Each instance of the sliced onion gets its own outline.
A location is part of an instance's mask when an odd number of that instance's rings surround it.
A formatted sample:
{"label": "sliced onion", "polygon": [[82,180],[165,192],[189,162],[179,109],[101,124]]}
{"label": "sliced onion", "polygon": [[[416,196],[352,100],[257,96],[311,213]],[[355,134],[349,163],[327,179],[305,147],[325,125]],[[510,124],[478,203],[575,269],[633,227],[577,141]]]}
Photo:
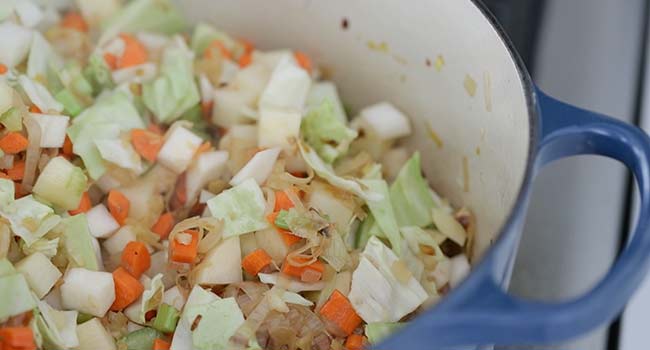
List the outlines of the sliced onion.
{"label": "sliced onion", "polygon": [[40,145],[41,135],[41,130],[38,122],[31,117],[28,113],[23,120],[28,133],[28,137],[29,143],[26,151],[25,168],[24,176],[22,180],[22,191],[31,191],[32,186],[36,177],[36,173],[41,151]]}

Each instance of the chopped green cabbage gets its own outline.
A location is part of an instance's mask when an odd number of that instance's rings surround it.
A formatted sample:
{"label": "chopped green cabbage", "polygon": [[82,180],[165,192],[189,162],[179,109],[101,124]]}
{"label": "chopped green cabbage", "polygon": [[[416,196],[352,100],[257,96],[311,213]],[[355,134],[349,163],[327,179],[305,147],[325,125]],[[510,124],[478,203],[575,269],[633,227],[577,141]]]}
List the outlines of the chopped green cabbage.
{"label": "chopped green cabbage", "polygon": [[346,245],[341,236],[338,232],[334,230],[330,230],[330,238],[329,242],[324,251],[322,257],[328,264],[338,272],[348,265],[350,258]]}
{"label": "chopped green cabbage", "polygon": [[441,259],[444,259],[444,254],[436,241],[433,236],[426,231],[419,227],[415,226],[407,226],[399,228],[401,232],[410,249],[414,252],[418,252],[421,245],[432,247],[436,252],[435,256]]}
{"label": "chopped green cabbage", "polygon": [[17,107],[10,107],[9,109],[0,115],[0,122],[7,130],[12,131],[20,131],[22,128],[22,115],[20,111]]}
{"label": "chopped green cabbage", "polygon": [[197,316],[201,315],[201,319],[197,327],[192,333],[192,341],[195,348],[205,350],[226,350],[230,348],[229,343],[230,338],[244,322],[244,317],[237,303],[234,298],[225,298],[213,301],[208,304],[192,306],[187,309],[186,318],[186,322],[192,323]]}
{"label": "chopped green cabbage", "polygon": [[30,195],[8,203],[10,204],[0,206],[0,215],[10,222],[12,231],[18,236],[22,238],[27,246],[29,246],[42,237],[59,223],[61,219],[49,206],[45,205],[34,199],[32,195]]}
{"label": "chopped green cabbage", "polygon": [[53,349],[60,350],[77,347],[79,343],[76,332],[77,318],[77,311],[61,311],[53,309],[46,301],[39,301],[38,306],[39,314],[37,318],[37,326],[43,338],[43,347],[47,350]]}
{"label": "chopped green cabbage", "polygon": [[171,34],[181,32],[185,27],[185,21],[183,17],[169,0],[134,0],[119,10],[119,12],[109,19],[104,26],[104,30],[99,40],[99,44],[102,45],[112,38],[123,32],[128,32],[149,31],[158,33]]}
{"label": "chopped green cabbage", "polygon": [[0,322],[2,322],[9,317],[28,311],[36,307],[36,301],[32,295],[28,284],[23,275],[18,273],[13,274],[0,277],[0,301]]}
{"label": "chopped green cabbage", "polygon": [[357,132],[346,127],[345,122],[341,121],[335,114],[334,106],[330,101],[325,101],[318,107],[312,109],[302,121],[301,128],[302,133],[306,141],[318,154],[325,162],[330,163],[334,162],[337,158],[345,154],[348,150],[350,144],[357,136]]}
{"label": "chopped green cabbage", "polygon": [[14,202],[15,195],[15,186],[12,180],[2,178],[0,181],[0,208],[4,207]]}
{"label": "chopped green cabbage", "polygon": [[373,192],[379,193],[383,196],[382,200],[368,202],[367,204],[380,229],[388,239],[391,245],[392,250],[399,256],[401,255],[401,237],[399,229],[391,202],[388,187],[385,181],[380,179],[366,179],[361,181]]}
{"label": "chopped green cabbage", "polygon": [[205,50],[213,41],[217,40],[221,42],[228,50],[232,51],[236,44],[234,40],[227,34],[218,30],[206,23],[198,23],[196,26],[192,35],[190,47],[198,55],[202,55]]}
{"label": "chopped green cabbage", "polygon": [[63,230],[62,242],[69,261],[73,267],[80,267],[95,271],[98,271],[97,259],[93,248],[92,237],[89,230],[87,219],[85,214],[78,214],[62,220]]}
{"label": "chopped green cabbage", "polygon": [[415,152],[411,158],[404,165],[390,188],[390,195],[392,204],[399,227],[408,226],[415,226],[424,227],[432,224],[433,220],[431,214],[432,209],[436,206],[429,187],[421,172],[419,152]]}
{"label": "chopped green cabbage", "polygon": [[264,217],[265,202],[262,191],[256,181],[251,178],[236,186],[219,194],[208,201],[207,205],[214,218],[224,219],[223,238],[265,229],[268,225]]}
{"label": "chopped green cabbage", "polygon": [[186,111],[195,105],[200,102],[200,94],[193,76],[192,59],[191,52],[187,52],[184,48],[174,47],[170,47],[164,50],[161,67],[161,75],[153,81],[143,85],[143,89],[142,94],[145,105],[153,112],[157,119],[161,122],[169,123],[177,119]]}
{"label": "chopped green cabbage", "polygon": [[142,173],[143,168],[141,159],[131,144],[131,143],[124,139],[118,138],[116,139],[105,139],[95,140],[95,144],[102,158],[106,161],[125,169],[131,170],[138,174]]}
{"label": "chopped green cabbage", "polygon": [[39,31],[33,31],[31,46],[28,58],[27,69],[27,74],[30,78],[42,81],[48,76],[48,70],[52,70],[56,71],[62,67],[63,63],[62,58],[57,54],[49,43]]}
{"label": "chopped green cabbage", "polygon": [[323,103],[327,101],[332,104],[333,110],[333,115],[342,123],[347,123],[347,118],[346,113],[341,101],[335,83],[328,81],[322,81],[320,82],[316,82],[312,84],[307,97],[306,104],[309,111],[316,108],[320,108]]}
{"label": "chopped green cabbage", "polygon": [[0,259],[0,277],[2,277],[10,275],[17,273],[16,269],[13,266],[9,260],[5,258],[1,258],[3,259]]}
{"label": "chopped green cabbage", "polygon": [[380,200],[382,199],[382,195],[371,190],[359,181],[355,179],[344,178],[337,175],[329,164],[325,163],[313,149],[302,142],[299,142],[299,147],[302,155],[307,164],[313,169],[315,173],[324,179],[332,185],[346,191],[352,192],[363,199],[367,202]]}
{"label": "chopped green cabbage", "polygon": [[109,67],[103,58],[97,54],[92,54],[89,58],[86,68],[83,70],[83,74],[90,83],[93,89],[93,95],[98,95],[102,90],[114,87],[114,83],[112,79],[112,75]]}
{"label": "chopped green cabbage", "polygon": [[395,332],[401,329],[406,324],[397,322],[378,322],[376,323],[370,323],[366,325],[365,329],[366,335],[370,344],[377,344]]}
{"label": "chopped green cabbage", "polygon": [[61,208],[68,210],[73,210],[78,207],[83,194],[87,187],[87,179],[82,169],[74,165],[63,157],[59,156],[51,159],[47,164],[37,179],[33,189],[33,193],[43,199]]}
{"label": "chopped green cabbage", "polygon": [[53,257],[57,254],[58,246],[60,238],[48,239],[44,238],[40,238],[34,242],[30,245],[23,244],[22,250],[25,255],[30,255],[34,253],[39,252],[51,259]]}

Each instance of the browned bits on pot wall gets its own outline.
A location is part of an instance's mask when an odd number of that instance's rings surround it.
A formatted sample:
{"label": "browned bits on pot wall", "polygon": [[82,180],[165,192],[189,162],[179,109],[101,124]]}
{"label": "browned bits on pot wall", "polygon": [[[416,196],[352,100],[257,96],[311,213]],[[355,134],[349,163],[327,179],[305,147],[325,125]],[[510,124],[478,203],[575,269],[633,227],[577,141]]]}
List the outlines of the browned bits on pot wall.
{"label": "browned bits on pot wall", "polygon": [[343,17],[341,21],[341,27],[343,30],[347,30],[349,27],[349,20],[345,17]]}

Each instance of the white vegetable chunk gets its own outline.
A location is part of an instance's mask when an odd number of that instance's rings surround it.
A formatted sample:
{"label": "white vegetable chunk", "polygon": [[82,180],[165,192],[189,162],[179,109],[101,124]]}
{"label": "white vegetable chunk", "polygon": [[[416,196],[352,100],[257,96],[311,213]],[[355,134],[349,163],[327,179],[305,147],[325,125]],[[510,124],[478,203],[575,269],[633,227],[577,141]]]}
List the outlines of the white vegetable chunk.
{"label": "white vegetable chunk", "polygon": [[31,113],[31,115],[35,121],[39,124],[41,131],[40,147],[47,148],[59,148],[63,146],[69,121],[69,117],[60,115],[54,115]]}
{"label": "white vegetable chunk", "polygon": [[270,227],[265,229],[257,231],[254,233],[258,247],[265,250],[277,265],[281,265],[281,264],[289,251],[288,247],[283,240],[281,235],[277,231],[274,227]]}
{"label": "white vegetable chunk", "polygon": [[182,173],[188,168],[196,151],[203,141],[199,136],[184,128],[179,126],[174,128],[163,145],[157,157],[158,162],[177,173]]}
{"label": "white vegetable chunk", "polygon": [[61,301],[61,295],[59,287],[55,287],[42,299],[53,308],[58,310],[63,309]]}
{"label": "white vegetable chunk", "polygon": [[360,116],[363,126],[367,128],[381,140],[388,140],[407,136],[411,133],[411,129],[409,121],[407,117],[390,103],[386,102],[382,102],[365,108],[360,112]]}
{"label": "white vegetable chunk", "polygon": [[37,179],[33,189],[34,193],[44,199],[66,210],[72,210],[78,207],[84,192],[87,186],[87,179],[82,170],[63,157],[59,156],[51,159],[47,164]]}
{"label": "white vegetable chunk", "polygon": [[463,281],[470,271],[470,265],[466,255],[462,254],[454,257],[450,259],[450,277],[449,284],[451,288],[454,288]]}
{"label": "white vegetable chunk", "polygon": [[92,319],[76,326],[76,330],[79,343],[77,350],[116,350],[117,348],[114,340],[110,333],[106,329],[98,318],[92,318]]}
{"label": "white vegetable chunk", "polygon": [[352,277],[352,284],[348,297],[354,308],[361,318],[368,323],[375,322],[396,322],[406,315],[412,312],[428,298],[428,294],[416,279],[411,274],[404,283],[402,276],[395,275],[395,264],[403,264],[391,249],[385,246],[377,237],[373,236],[368,242],[362,254],[359,264]]}
{"label": "white vegetable chunk", "polygon": [[228,158],[229,157],[228,152],[222,151],[212,151],[200,154],[193,164],[188,169],[186,177],[186,181],[187,203],[192,203],[199,193],[199,191],[211,181],[219,178],[226,169]]}
{"label": "white vegetable chunk", "polygon": [[39,6],[33,2],[28,0],[21,0],[15,2],[15,11],[22,24],[27,27],[32,28],[36,27],[40,23],[44,16],[43,12]]}
{"label": "white vegetable chunk", "polygon": [[259,104],[260,108],[284,109],[286,110],[301,111],[304,106],[311,83],[311,79],[306,71],[288,59],[282,59],[274,69],[269,81],[260,98]]}
{"label": "white vegetable chunk", "polygon": [[281,149],[279,148],[273,148],[265,150],[256,153],[246,165],[231,179],[230,184],[234,186],[238,185],[251,178],[255,180],[259,185],[263,184],[271,173],[274,165],[280,153]]}
{"label": "white vegetable chunk", "polygon": [[157,66],[153,63],[147,62],[145,63],[115,70],[111,73],[114,82],[118,85],[125,83],[140,83],[147,82],[151,80],[156,77],[157,71]]}
{"label": "white vegetable chunk", "polygon": [[199,203],[203,204],[205,203],[216,196],[215,194],[206,190],[201,190],[199,194]]}
{"label": "white vegetable chunk", "polygon": [[140,174],[143,170],[141,159],[129,141],[121,139],[100,139],[94,141],[100,154],[103,159],[116,165],[122,168],[131,170],[138,174]]}
{"label": "white vegetable chunk", "polygon": [[57,101],[51,94],[47,88],[37,81],[31,79],[25,75],[20,75],[18,81],[23,90],[32,103],[38,107],[42,111],[46,113],[50,113],[53,111],[58,113],[62,112],[64,108],[62,104]]}
{"label": "white vegetable chunk", "polygon": [[105,271],[100,246],[98,239],[92,236],[91,237],[91,242],[96,259],[99,272],[100,271]]}
{"label": "white vegetable chunk", "polygon": [[132,227],[127,225],[120,228],[117,232],[107,239],[102,244],[104,248],[109,254],[109,255],[113,255],[121,253],[129,242],[137,240],[136,235]]}
{"label": "white vegetable chunk", "polygon": [[212,119],[215,124],[224,127],[230,127],[239,123],[249,122],[253,120],[246,111],[250,109],[254,102],[254,96],[246,92],[232,88],[227,88],[225,89],[216,89],[213,98],[214,102],[213,106]]}
{"label": "white vegetable chunk", "polygon": [[260,117],[258,123],[258,145],[261,147],[289,147],[291,143],[291,139],[297,139],[299,135],[301,118],[301,111],[284,110],[269,108],[260,108]]}
{"label": "white vegetable chunk", "polygon": [[56,282],[62,275],[60,271],[55,267],[45,255],[39,252],[35,252],[15,264],[16,270],[23,274],[30,287],[35,293],[39,299],[44,297],[52,288]]}
{"label": "white vegetable chunk", "polygon": [[86,214],[89,225],[90,232],[94,237],[99,238],[106,238],[112,235],[120,226],[110,213],[106,207],[102,204],[98,204],[87,212]]}
{"label": "white vegetable chunk", "polygon": [[313,84],[308,94],[306,103],[309,110],[320,107],[322,103],[326,101],[330,102],[333,108],[335,116],[342,122],[347,124],[347,117],[338,93],[336,85],[332,82],[328,81],[321,81]]}
{"label": "white vegetable chunk", "polygon": [[13,97],[14,91],[5,81],[0,81],[0,115],[5,112],[13,106]]}
{"label": "white vegetable chunk", "polygon": [[196,266],[194,271],[195,283],[201,285],[223,285],[242,281],[241,256],[241,250],[239,236],[234,236],[224,240],[209,252],[199,265]]}
{"label": "white vegetable chunk", "polygon": [[329,219],[335,226],[341,235],[346,236],[349,231],[350,225],[354,216],[354,203],[350,196],[346,196],[346,193],[330,185],[321,182],[313,181],[313,189],[309,194],[307,200],[307,205],[316,209],[321,213],[328,215]]}
{"label": "white vegetable chunk", "polygon": [[[289,279],[287,283],[283,283],[283,288],[289,291],[299,293],[297,292],[310,291],[318,291],[322,290],[325,286],[325,282],[321,281],[313,283],[307,283],[297,280],[293,279]],[[281,278],[280,273],[275,273],[269,274],[259,273],[258,276],[261,282],[267,284],[271,284],[273,285],[278,284],[279,279]]]}
{"label": "white vegetable chunk", "polygon": [[191,325],[186,321],[187,317],[188,309],[196,305],[204,305],[220,299],[217,295],[205,290],[199,286],[195,285],[189,295],[173,336],[170,350],[193,350],[192,333],[190,329]]}
{"label": "white vegetable chunk", "polygon": [[10,21],[6,21],[0,25],[0,62],[10,68],[12,68],[21,63],[27,56],[31,45],[32,35],[32,31],[28,28],[17,25]]}
{"label": "white vegetable chunk", "polygon": [[60,287],[61,291],[62,304],[67,309],[75,310],[99,317],[103,317],[113,303],[115,298],[115,294],[113,277],[111,273],[93,271],[82,268],[73,268],[67,271],[63,278],[64,282]]}
{"label": "white vegetable chunk", "polygon": [[165,291],[163,296],[162,303],[168,304],[168,305],[172,306],[178,310],[182,310],[186,300],[184,296],[180,291],[180,290],[177,286],[173,286],[175,287],[170,288]]}

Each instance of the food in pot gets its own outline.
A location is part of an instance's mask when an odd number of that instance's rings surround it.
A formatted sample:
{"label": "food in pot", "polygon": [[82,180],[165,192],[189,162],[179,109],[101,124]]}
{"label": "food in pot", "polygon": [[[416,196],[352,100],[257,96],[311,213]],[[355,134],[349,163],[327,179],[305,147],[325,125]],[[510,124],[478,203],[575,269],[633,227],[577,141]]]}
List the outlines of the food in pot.
{"label": "food in pot", "polygon": [[262,51],[247,41],[202,23],[190,30],[177,10],[165,0],[100,1],[80,0],[61,13],[29,1],[11,2],[0,10],[0,260],[0,347],[4,349],[319,349],[358,349],[381,340],[457,285],[468,272],[474,220],[468,209],[455,209],[430,188],[420,169],[421,155],[399,145],[412,131],[408,117],[390,102],[379,102],[353,113],[345,108],[333,83],[325,79],[308,54],[287,49]]}

